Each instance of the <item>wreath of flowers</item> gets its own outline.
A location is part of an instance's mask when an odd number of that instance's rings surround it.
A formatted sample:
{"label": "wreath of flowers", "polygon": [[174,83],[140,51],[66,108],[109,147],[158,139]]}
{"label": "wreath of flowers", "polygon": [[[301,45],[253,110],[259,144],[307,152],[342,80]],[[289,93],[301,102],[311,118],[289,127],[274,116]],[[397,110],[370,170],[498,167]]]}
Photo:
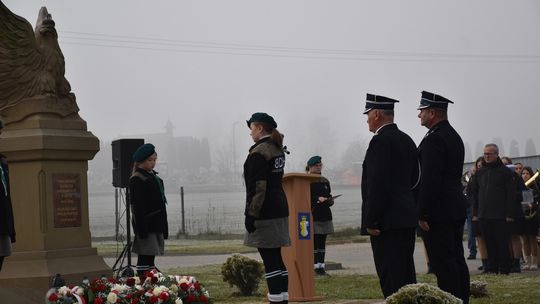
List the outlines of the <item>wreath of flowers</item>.
{"label": "wreath of flowers", "polygon": [[111,304],[115,303],[126,304],[212,304],[213,302],[207,290],[193,276],[179,276],[165,275],[155,270],[153,270],[140,277],[130,277],[117,279],[104,277],[90,281],[86,279],[80,285],[69,287],[65,286],[50,289],[46,295],[46,304]]}

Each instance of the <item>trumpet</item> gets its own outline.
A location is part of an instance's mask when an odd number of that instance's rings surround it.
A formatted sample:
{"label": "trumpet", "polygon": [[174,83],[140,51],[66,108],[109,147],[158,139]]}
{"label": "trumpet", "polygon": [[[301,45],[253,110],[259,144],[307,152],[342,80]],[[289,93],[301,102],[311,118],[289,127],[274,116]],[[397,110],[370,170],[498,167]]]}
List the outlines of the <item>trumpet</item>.
{"label": "trumpet", "polygon": [[534,183],[536,179],[540,176],[540,172],[538,168],[536,172],[531,178],[529,178],[525,183],[525,184],[528,188],[532,183]]}

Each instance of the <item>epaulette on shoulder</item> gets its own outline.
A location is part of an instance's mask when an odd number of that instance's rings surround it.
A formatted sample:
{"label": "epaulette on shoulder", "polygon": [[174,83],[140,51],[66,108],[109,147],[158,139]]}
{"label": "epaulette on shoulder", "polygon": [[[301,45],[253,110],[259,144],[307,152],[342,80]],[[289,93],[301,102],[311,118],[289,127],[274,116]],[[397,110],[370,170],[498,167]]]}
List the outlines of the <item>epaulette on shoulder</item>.
{"label": "epaulette on shoulder", "polygon": [[267,160],[271,159],[273,154],[274,154],[273,151],[275,149],[275,145],[270,142],[263,142],[250,151],[250,154],[255,153],[261,154]]}

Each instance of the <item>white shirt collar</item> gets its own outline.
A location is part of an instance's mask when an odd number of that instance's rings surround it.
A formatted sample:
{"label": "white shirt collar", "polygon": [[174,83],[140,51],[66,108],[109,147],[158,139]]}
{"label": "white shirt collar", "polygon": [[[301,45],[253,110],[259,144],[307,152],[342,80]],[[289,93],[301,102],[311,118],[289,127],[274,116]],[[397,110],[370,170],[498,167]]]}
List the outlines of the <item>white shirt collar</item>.
{"label": "white shirt collar", "polygon": [[379,131],[384,127],[388,125],[389,125],[394,123],[387,123],[383,125],[376,130],[375,135],[378,135]]}

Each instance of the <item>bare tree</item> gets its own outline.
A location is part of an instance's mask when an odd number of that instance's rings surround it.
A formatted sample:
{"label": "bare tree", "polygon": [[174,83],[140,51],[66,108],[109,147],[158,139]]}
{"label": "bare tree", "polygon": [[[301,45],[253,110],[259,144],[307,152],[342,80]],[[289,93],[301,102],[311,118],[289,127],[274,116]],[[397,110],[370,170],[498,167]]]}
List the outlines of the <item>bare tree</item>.
{"label": "bare tree", "polygon": [[537,155],[537,154],[534,142],[530,137],[529,139],[527,139],[525,146],[525,156],[532,156]]}

